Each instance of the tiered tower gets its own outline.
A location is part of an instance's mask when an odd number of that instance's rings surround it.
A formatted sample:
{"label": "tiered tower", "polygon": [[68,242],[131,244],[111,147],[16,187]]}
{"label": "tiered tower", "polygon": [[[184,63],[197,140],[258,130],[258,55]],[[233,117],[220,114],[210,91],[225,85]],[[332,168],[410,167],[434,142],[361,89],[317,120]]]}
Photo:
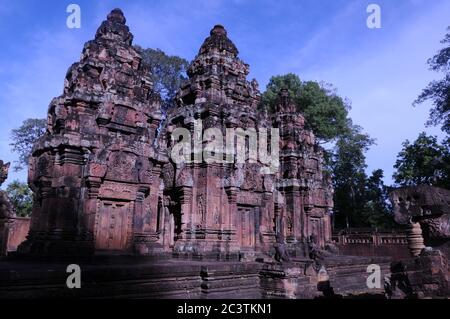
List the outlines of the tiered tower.
{"label": "tiered tower", "polygon": [[[178,137],[176,129],[185,128],[188,132],[187,136],[193,141],[186,162],[165,166],[165,190],[173,204],[169,208],[178,219],[175,252],[197,255],[230,256],[239,252],[251,254],[263,250],[263,246],[274,239],[274,229],[268,226],[273,218],[273,200],[271,176],[259,173],[262,166],[256,159],[252,162],[236,162],[239,151],[246,151],[237,148],[237,139],[230,137],[230,130],[244,138],[247,132],[258,132],[259,128],[270,128],[270,123],[255,111],[260,100],[260,95],[256,81],[247,81],[249,66],[238,58],[238,51],[222,25],[216,25],[211,31],[188,70],[189,81],[180,89],[178,96],[179,106],[169,115],[167,131],[172,139],[172,144],[168,147],[173,149]],[[212,140],[222,144],[209,153],[215,160],[205,160],[206,149]],[[231,141],[232,148],[226,149],[227,139]],[[216,133],[210,134],[214,128]]]}
{"label": "tiered tower", "polygon": [[250,67],[238,58],[238,51],[222,25],[215,25],[188,69],[189,80],[180,88],[177,98],[178,106],[170,111],[163,125],[158,94],[154,94],[148,67],[143,65],[141,55],[132,47],[132,37],[121,11],[115,8],[101,25],[94,39],[86,43],[80,61],[71,66],[67,74],[63,94],[49,104],[47,133],[35,145],[29,167],[29,183],[35,194],[31,228],[27,239],[19,248],[20,253],[52,255],[76,255],[100,253],[145,254],[173,253],[179,256],[206,258],[237,258],[252,260],[270,253],[277,238],[287,240],[290,251],[300,256],[307,256],[307,244],[312,241],[323,247],[331,233],[328,213],[332,206],[332,192],[329,178],[323,175],[321,149],[315,143],[313,134],[304,128],[304,118],[297,112],[285,90],[280,93],[277,114],[270,116],[256,109],[261,100],[257,82],[246,80]]}
{"label": "tiered tower", "polygon": [[95,251],[148,253],[156,247],[162,222],[159,216],[161,208],[159,170],[167,158],[153,144],[161,119],[159,98],[153,94],[148,68],[143,65],[141,56],[132,46],[133,37],[125,23],[125,19],[120,9],[114,9],[98,29],[94,40],[86,42],[79,62],[72,65],[67,72],[63,94],[51,102],[49,106],[47,132],[34,147],[29,167],[29,183],[35,194],[31,228],[28,238],[18,250],[23,253],[56,255],[67,254],[91,254]]}
{"label": "tiered tower", "polygon": [[274,126],[280,129],[280,168],[276,185],[277,190],[283,195],[285,202],[282,219],[283,220],[281,233],[293,251],[303,256],[308,250],[308,245],[313,243],[321,247],[331,240],[331,230],[330,215],[333,205],[333,192],[330,175],[325,173],[323,169],[323,156],[321,148],[315,142],[314,134],[305,128],[305,118],[297,111],[297,107],[290,97],[288,89],[282,89],[279,94],[276,109],[276,113],[273,118]]}

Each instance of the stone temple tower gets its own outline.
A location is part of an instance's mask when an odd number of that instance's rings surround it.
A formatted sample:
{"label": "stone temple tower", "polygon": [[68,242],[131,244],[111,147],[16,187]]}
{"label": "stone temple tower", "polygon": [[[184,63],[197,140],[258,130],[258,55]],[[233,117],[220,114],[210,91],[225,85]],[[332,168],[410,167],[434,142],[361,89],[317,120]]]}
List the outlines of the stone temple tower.
{"label": "stone temple tower", "polygon": [[321,247],[332,237],[328,213],[332,207],[330,181],[323,172],[321,148],[315,145],[313,134],[304,128],[304,119],[285,91],[280,92],[277,113],[271,116],[258,110],[260,94],[256,80],[248,81],[249,66],[239,59],[237,49],[221,25],[214,26],[188,69],[189,78],[177,93],[177,106],[162,116],[159,95],[154,93],[148,67],[143,64],[141,55],[132,45],[133,37],[120,10],[115,8],[100,26],[93,40],[85,44],[80,61],[72,65],[67,72],[63,94],[51,101],[48,111],[47,133],[35,144],[29,166],[29,184],[35,194],[30,231],[26,240],[18,249],[20,254],[57,256],[102,254],[173,255],[178,257],[253,260],[272,254],[276,238],[285,240],[292,256],[307,257],[310,241]]}
{"label": "stone temple tower", "polygon": [[161,119],[159,97],[153,94],[148,70],[141,62],[141,56],[132,46],[133,37],[125,23],[125,19],[120,9],[114,9],[98,29],[94,39],[85,44],[80,61],[72,65],[67,72],[63,94],[51,101],[48,111],[47,132],[34,147],[29,167],[29,184],[35,193],[31,229],[27,239],[19,248],[20,253],[51,255],[69,254],[74,255],[91,254],[95,251],[146,253],[157,248],[158,219],[157,213],[161,206],[158,195],[160,187],[160,167],[167,159],[155,146],[153,142]]}
{"label": "stone temple tower", "polygon": [[330,176],[323,171],[323,156],[321,148],[316,145],[314,134],[305,128],[305,118],[297,111],[297,107],[290,97],[288,89],[282,89],[279,93],[276,112],[273,116],[273,125],[280,129],[280,168],[277,179],[276,188],[283,195],[284,201],[282,214],[276,216],[282,216],[283,223],[280,231],[295,254],[301,254],[308,251],[308,245],[313,244],[323,247],[327,241],[331,241],[331,230],[330,213],[333,207],[333,191]]}
{"label": "stone temple tower", "polygon": [[[174,146],[177,129],[182,128],[186,129],[192,142],[187,161],[176,165],[172,163],[166,165],[163,172],[165,187],[165,192],[170,199],[169,209],[176,217],[174,250],[178,254],[221,256],[231,258],[239,253],[252,255],[257,251],[264,251],[263,247],[274,240],[275,231],[270,226],[273,214],[272,176],[260,174],[261,164],[256,161],[252,163],[236,163],[236,148],[226,149],[226,140],[231,138],[227,129],[238,129],[242,132],[257,131],[260,125],[266,127],[267,122],[258,115],[256,108],[261,99],[256,81],[249,82],[246,78],[249,72],[249,66],[239,59],[237,48],[227,36],[227,32],[222,25],[216,25],[202,44],[198,53],[188,70],[189,80],[181,88],[178,94],[178,107],[169,114],[167,128],[168,140],[173,139],[169,149]],[[214,161],[204,159],[208,139],[218,141],[221,146],[214,150]],[[207,133],[215,129],[214,135]],[[231,145],[236,145],[233,137]]]}

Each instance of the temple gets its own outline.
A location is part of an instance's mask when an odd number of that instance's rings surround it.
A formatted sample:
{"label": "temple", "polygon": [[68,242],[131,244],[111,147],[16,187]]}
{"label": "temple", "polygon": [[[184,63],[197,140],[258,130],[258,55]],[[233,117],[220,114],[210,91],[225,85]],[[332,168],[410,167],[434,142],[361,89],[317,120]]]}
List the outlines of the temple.
{"label": "temple", "polygon": [[[287,89],[280,90],[273,115],[263,111],[257,80],[247,80],[249,66],[239,59],[237,49],[221,25],[214,26],[188,69],[188,79],[179,89],[174,107],[163,113],[160,97],[154,90],[148,66],[143,63],[141,54],[132,44],[133,37],[120,10],[115,8],[99,26],[94,40],[85,43],[80,61],[70,66],[65,79],[63,94],[51,101],[48,110],[47,131],[34,146],[29,165],[28,182],[34,193],[33,209],[29,234],[9,260],[0,263],[0,295],[10,298],[63,296],[68,297],[247,298],[309,298],[357,293],[384,294],[384,287],[367,287],[367,265],[378,264],[383,275],[389,274],[389,259],[383,257],[341,256],[333,243],[331,225],[333,191],[330,177],[324,168],[323,152],[298,109]],[[66,269],[59,259],[82,264],[84,289],[66,290]],[[28,273],[29,260],[43,259],[49,262],[57,261],[50,272],[47,264],[33,263],[33,274]]]}
{"label": "temple", "polygon": [[[189,80],[180,88],[177,98],[178,106],[169,112],[164,122],[159,96],[153,90],[148,67],[142,63],[142,57],[132,45],[132,37],[121,11],[117,9],[111,12],[96,33],[95,39],[85,44],[80,61],[72,65],[67,72],[63,94],[52,101],[49,106],[47,132],[34,147],[29,167],[29,182],[35,194],[30,233],[19,249],[19,253],[45,255],[85,255],[109,252],[140,255],[174,254],[179,257],[252,260],[268,256],[278,238],[286,242],[290,255],[304,257],[308,255],[307,245],[311,241],[323,248],[331,239],[330,214],[333,207],[331,181],[322,168],[323,157],[312,132],[304,128],[305,121],[285,90],[280,91],[276,114],[270,116],[258,110],[260,94],[256,80],[248,81],[249,66],[239,59],[237,50],[223,26],[215,25],[188,69]],[[172,155],[177,142],[175,133],[183,128],[193,140],[183,162],[175,162]],[[259,143],[255,149],[270,148],[270,162],[251,155],[255,140]],[[203,158],[208,139],[225,146],[209,151],[213,161]],[[210,134],[211,128],[220,133],[215,136]],[[243,154],[247,156],[241,161],[236,159]],[[228,132],[236,133],[230,139]]]}

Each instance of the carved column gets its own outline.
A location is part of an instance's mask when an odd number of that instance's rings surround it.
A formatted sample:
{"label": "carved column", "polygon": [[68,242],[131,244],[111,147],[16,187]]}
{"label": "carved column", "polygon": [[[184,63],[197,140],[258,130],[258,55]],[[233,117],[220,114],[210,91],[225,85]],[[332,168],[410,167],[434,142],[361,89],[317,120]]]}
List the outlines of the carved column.
{"label": "carved column", "polygon": [[303,225],[302,218],[303,210],[300,190],[297,187],[292,190],[293,210],[293,234],[296,241],[301,241],[302,237],[302,229]]}
{"label": "carved column", "polygon": [[419,256],[423,248],[425,248],[423,236],[422,238],[422,230],[419,223],[415,223],[411,222],[408,226],[407,234],[408,246],[410,252],[414,257]]}
{"label": "carved column", "polygon": [[[146,186],[140,186],[137,190],[136,194],[136,198],[134,204],[134,209],[133,220],[134,218],[133,227],[133,240],[134,248],[135,252],[142,254],[149,254],[149,249],[148,244],[153,241],[151,239],[152,234],[144,231],[144,217],[145,213],[144,202],[149,193],[149,188]],[[151,222],[152,226],[154,226]],[[153,228],[152,230],[153,234]]]}
{"label": "carved column", "polygon": [[237,231],[237,195],[239,191],[238,187],[233,186],[229,186],[231,187],[226,187],[225,190],[226,191],[229,204],[229,212],[228,216],[224,216],[227,218],[226,222],[226,226],[231,232],[231,240],[233,241],[237,241],[238,236]]}
{"label": "carved column", "polygon": [[181,227],[183,231],[181,235],[183,239],[187,239],[186,236],[186,232],[191,229],[189,229],[191,222],[191,218],[192,210],[191,212],[192,196],[192,187],[188,186],[182,186],[180,190],[180,194],[181,214]]}
{"label": "carved column", "polygon": [[87,198],[84,203],[84,214],[81,220],[82,225],[80,225],[84,233],[86,240],[94,241],[95,221],[97,211],[99,190],[101,185],[101,179],[97,177],[88,177],[86,182],[87,190]]}

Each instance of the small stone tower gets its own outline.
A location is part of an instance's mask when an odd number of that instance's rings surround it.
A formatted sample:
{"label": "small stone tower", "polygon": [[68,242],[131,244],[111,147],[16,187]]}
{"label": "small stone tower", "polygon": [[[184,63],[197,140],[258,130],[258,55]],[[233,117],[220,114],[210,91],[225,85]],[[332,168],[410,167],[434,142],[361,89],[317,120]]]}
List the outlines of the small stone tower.
{"label": "small stone tower", "polygon": [[125,18],[120,9],[114,9],[98,29],[94,40],[86,42],[79,62],[72,65],[67,72],[63,94],[52,101],[49,106],[47,132],[34,147],[29,167],[29,183],[35,194],[31,228],[27,240],[18,248],[21,253],[45,255],[78,255],[91,254],[95,251],[112,251],[145,253],[156,244],[158,228],[157,219],[160,183],[159,177],[161,165],[168,159],[153,144],[161,118],[159,99],[153,92],[148,70],[141,62],[141,56],[132,46],[133,37],[125,23]]}

